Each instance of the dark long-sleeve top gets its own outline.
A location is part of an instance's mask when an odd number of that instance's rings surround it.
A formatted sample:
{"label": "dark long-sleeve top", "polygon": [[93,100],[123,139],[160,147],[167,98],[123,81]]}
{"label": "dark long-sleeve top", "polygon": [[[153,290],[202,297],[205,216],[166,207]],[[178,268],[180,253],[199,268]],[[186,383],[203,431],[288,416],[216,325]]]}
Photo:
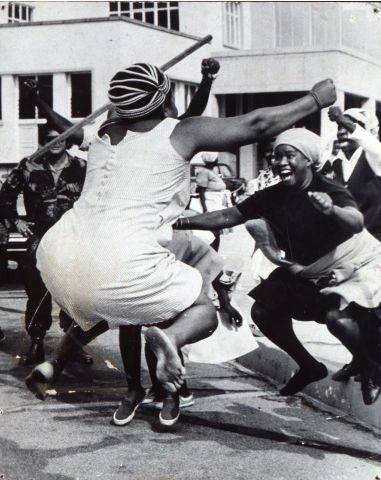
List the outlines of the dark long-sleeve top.
{"label": "dark long-sleeve top", "polygon": [[86,172],[86,162],[82,159],[67,154],[67,160],[62,169],[56,171],[44,157],[33,161],[24,158],[9,174],[0,191],[0,201],[2,217],[12,224],[18,219],[17,200],[19,195],[23,194],[27,220],[35,224],[32,228],[36,235],[41,236],[68,210],[72,207],[74,203],[79,197],[84,183]]}

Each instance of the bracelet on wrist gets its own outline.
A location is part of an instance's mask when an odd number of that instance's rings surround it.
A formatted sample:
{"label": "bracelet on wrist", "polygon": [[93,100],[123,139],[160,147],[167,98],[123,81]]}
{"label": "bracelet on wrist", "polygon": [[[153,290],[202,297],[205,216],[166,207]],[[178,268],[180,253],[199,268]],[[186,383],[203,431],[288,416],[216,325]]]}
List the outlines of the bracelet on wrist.
{"label": "bracelet on wrist", "polygon": [[319,108],[322,109],[323,107],[322,103],[321,103],[319,98],[317,94],[315,93],[317,92],[311,91],[308,93],[312,96],[316,103]]}

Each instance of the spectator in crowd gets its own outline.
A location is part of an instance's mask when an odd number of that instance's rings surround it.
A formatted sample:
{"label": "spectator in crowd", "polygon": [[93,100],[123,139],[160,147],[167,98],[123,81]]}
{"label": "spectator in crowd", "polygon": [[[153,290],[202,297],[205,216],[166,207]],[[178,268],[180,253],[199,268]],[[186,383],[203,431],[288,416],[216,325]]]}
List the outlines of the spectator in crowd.
{"label": "spectator in crowd", "polygon": [[[201,152],[201,159],[203,164],[196,173],[196,191],[199,195],[200,203],[203,212],[209,211],[213,211],[231,206],[230,193],[227,189],[225,182],[222,179],[214,170],[218,163],[218,152]],[[217,252],[219,250],[221,231],[216,231],[214,232],[215,239],[211,245]]]}
{"label": "spectator in crowd", "polygon": [[[368,231],[381,241],[381,144],[378,139],[378,121],[377,117],[360,108],[352,108],[343,112],[338,106],[332,106],[329,111],[329,118],[338,124],[337,140],[343,154],[332,162],[332,169],[336,180],[348,188],[353,195],[364,217],[364,224]],[[355,376],[361,372],[357,361],[353,360],[348,364],[346,364],[331,377],[337,381],[348,381],[351,376]],[[348,323],[347,334],[349,338],[357,333],[352,334],[350,325]]]}
{"label": "spectator in crowd", "polygon": [[261,164],[257,177],[249,181],[247,187],[247,193],[251,195],[258,191],[280,182],[280,178],[274,174],[273,166],[272,166],[274,151],[274,144],[275,138],[273,138],[268,141],[258,143],[257,152],[258,150],[259,162],[257,163]]}
{"label": "spectator in crowd", "polygon": [[[25,329],[31,340],[30,346],[27,352],[20,357],[20,364],[27,365],[41,362],[45,359],[44,338],[52,323],[52,300],[50,295],[47,291],[36,265],[36,251],[42,237],[78,199],[85,179],[86,165],[84,161],[69,154],[67,150],[68,144],[64,141],[55,143],[44,157],[31,161],[27,158],[23,159],[11,172],[3,184],[0,194],[0,200],[4,210],[5,219],[9,225],[14,225],[19,233],[27,238],[27,253],[25,261],[21,268],[22,276],[26,292],[28,297],[25,316]],[[92,363],[92,357],[80,348],[71,359],[87,364]],[[43,132],[43,140],[47,143],[60,134],[47,124]],[[22,193],[26,212],[26,219],[20,218],[17,209],[17,199]],[[71,318],[61,311],[60,316],[60,326],[66,332],[72,322]]]}

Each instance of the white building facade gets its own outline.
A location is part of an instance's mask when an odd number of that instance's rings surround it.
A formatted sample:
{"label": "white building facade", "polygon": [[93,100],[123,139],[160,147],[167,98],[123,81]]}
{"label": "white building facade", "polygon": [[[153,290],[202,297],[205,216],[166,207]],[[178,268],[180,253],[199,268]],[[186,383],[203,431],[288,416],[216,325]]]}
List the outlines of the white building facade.
{"label": "white building facade", "polygon": [[[167,72],[172,80],[180,113],[184,111],[200,78],[201,59],[212,55],[220,60],[222,67],[205,114],[212,115],[229,115],[242,113],[256,107],[284,103],[304,94],[317,81],[330,76],[338,87],[338,101],[343,107],[363,105],[372,110],[381,110],[381,15],[378,2],[103,2],[79,2],[0,2],[0,79],[1,83],[0,114],[0,168],[6,169],[34,151],[38,144],[38,127],[45,122],[26,95],[22,84],[26,78],[37,78],[43,97],[60,113],[75,122],[107,102],[106,92],[109,80],[118,69],[136,61],[146,61],[161,65],[205,35],[212,34],[213,40]],[[256,175],[257,159],[255,146],[248,146],[237,151],[237,173],[249,179]],[[305,125],[324,135],[331,133],[334,127],[323,113],[305,121]]]}

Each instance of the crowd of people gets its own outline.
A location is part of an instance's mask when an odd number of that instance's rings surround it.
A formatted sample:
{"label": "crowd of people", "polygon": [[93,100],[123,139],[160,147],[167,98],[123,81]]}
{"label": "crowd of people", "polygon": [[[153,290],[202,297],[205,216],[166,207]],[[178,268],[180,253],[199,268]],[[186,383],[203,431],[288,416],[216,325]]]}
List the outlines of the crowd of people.
{"label": "crowd of people", "polygon": [[[167,427],[176,423],[182,406],[193,405],[194,397],[186,384],[182,348],[212,336],[218,324],[216,309],[210,295],[211,285],[217,293],[220,308],[238,328],[245,321],[230,301],[230,285],[222,281],[223,260],[218,253],[219,232],[245,223],[262,254],[271,262],[271,272],[248,293],[253,299],[252,320],[265,336],[294,359],[300,368],[280,391],[280,395],[293,395],[328,375],[327,367],[312,356],[294,333],[293,319],[323,323],[353,355],[353,360],[335,373],[332,380],[343,381],[359,374],[364,402],[369,405],[379,398],[381,382],[381,202],[381,147],[376,119],[360,108],[343,111],[334,105],[337,95],[332,80],[317,82],[308,94],[288,104],[254,110],[243,115],[226,118],[202,117],[219,64],[215,59],[205,59],[202,64],[202,81],[186,113],[179,118],[167,75],[154,65],[139,62],[114,74],[107,93],[112,105],[107,119],[95,134],[80,128],[68,140],[89,151],[87,161],[69,155],[67,141],[57,141],[46,154],[36,159],[23,159],[11,173],[0,190],[0,203],[4,220],[28,238],[28,252],[22,272],[28,298],[25,317],[25,327],[32,343],[20,362],[24,365],[36,365],[26,378],[27,388],[42,400],[48,386],[57,381],[68,360],[90,364],[93,360],[83,347],[108,329],[118,329],[120,350],[127,381],[127,393],[113,415],[114,425],[128,425],[140,404],[150,403],[160,407],[159,421]],[[218,153],[261,141],[265,145],[267,168],[248,198],[234,206],[221,200],[225,185],[213,170]],[[338,125],[337,139],[341,155],[323,162],[321,137],[305,128],[292,128],[298,121],[328,106],[330,119]],[[48,120],[43,139],[49,142],[72,124],[53,110],[38,96],[38,86],[30,81],[26,87]],[[45,359],[43,339],[52,322],[52,298],[60,308],[60,324],[65,334],[50,359]],[[190,159],[203,151],[204,167],[197,176],[201,213],[187,211],[190,199]],[[146,358],[153,386],[146,391],[141,384],[142,326],[144,330]],[[23,194],[28,219],[20,219],[16,207],[18,194]],[[213,231],[211,246],[196,235],[198,230]]]}

